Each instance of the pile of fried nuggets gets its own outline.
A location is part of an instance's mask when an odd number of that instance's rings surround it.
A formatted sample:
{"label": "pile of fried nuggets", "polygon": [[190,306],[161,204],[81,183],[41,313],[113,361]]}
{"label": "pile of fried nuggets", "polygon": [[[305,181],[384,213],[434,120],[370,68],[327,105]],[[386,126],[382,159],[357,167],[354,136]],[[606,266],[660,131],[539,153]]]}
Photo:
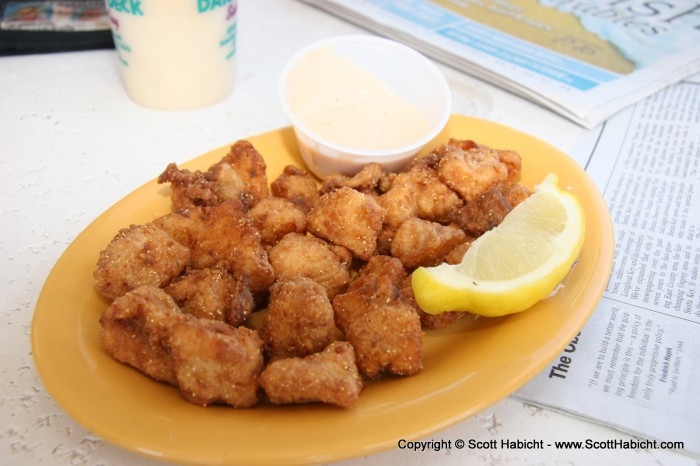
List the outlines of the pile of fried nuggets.
{"label": "pile of fried nuggets", "polygon": [[[290,165],[269,185],[263,158],[247,140],[235,142],[228,154],[204,172],[181,169],[171,163],[158,179],[169,184],[174,211],[148,223],[122,229],[101,253],[94,275],[98,291],[111,302],[100,317],[102,343],[108,354],[159,381],[177,386],[186,400],[204,406],[215,403],[241,408],[255,406],[264,396],[273,404],[321,402],[348,408],[358,399],[366,381],[385,376],[408,376],[421,371],[423,329],[447,327],[466,314],[458,311],[433,316],[422,311],[414,300],[409,273],[417,267],[459,262],[473,240],[500,223],[508,212],[531,193],[519,183],[520,157],[516,152],[489,148],[468,140],[449,140],[398,173],[390,173],[377,164],[369,164],[354,176],[331,175],[318,182],[302,168]],[[264,311],[261,324],[252,329],[250,315]]]}

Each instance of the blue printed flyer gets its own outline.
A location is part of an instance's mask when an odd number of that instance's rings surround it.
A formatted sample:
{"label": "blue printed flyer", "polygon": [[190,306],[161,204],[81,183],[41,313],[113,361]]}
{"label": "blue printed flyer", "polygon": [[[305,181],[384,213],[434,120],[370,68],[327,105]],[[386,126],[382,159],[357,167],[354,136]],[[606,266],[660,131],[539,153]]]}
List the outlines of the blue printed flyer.
{"label": "blue printed flyer", "polygon": [[638,0],[318,0],[311,3],[373,31],[406,43],[438,60],[529,98],[588,128],[594,127],[620,110],[665,87],[700,71],[700,0],[670,0],[662,2]]}

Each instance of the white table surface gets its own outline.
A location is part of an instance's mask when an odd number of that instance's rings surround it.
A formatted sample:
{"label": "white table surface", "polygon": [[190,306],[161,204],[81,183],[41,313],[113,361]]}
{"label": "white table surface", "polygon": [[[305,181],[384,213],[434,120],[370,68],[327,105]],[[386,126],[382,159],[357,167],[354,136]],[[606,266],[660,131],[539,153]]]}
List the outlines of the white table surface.
{"label": "white table surface", "polygon": [[[47,393],[36,371],[30,348],[31,321],[37,298],[52,267],[69,244],[94,218],[134,189],[156,176],[170,162],[183,162],[209,150],[254,134],[288,125],[276,96],[277,75],[292,53],[312,41],[333,35],[366,32],[305,4],[289,0],[239,0],[238,82],[232,95],[219,104],[201,110],[169,113],[141,108],[130,101],[121,87],[114,50],[109,50],[0,58],[0,297],[2,316],[0,335],[0,465],[159,465],[163,462],[142,457],[100,439],[70,418]],[[573,464],[696,465],[697,460],[668,451],[554,450],[455,449],[427,453],[397,449],[341,462],[346,465]],[[538,438],[575,440],[631,438],[619,432],[584,421],[506,399],[455,426],[430,436],[435,440],[473,439],[477,440]],[[455,95],[455,112],[486,118],[531,134],[569,152],[586,130],[524,100],[448,68],[442,67]]]}

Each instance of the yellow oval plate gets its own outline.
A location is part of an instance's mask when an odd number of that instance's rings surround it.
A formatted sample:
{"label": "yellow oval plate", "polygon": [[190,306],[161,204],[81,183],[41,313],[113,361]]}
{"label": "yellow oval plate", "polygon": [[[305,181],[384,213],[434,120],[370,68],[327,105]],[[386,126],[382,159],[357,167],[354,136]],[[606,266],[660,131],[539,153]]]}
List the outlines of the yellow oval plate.
{"label": "yellow oval plate", "polygon": [[[414,377],[385,379],[368,384],[356,406],[345,410],[325,405],[275,406],[264,404],[246,411],[223,407],[198,407],[183,400],[176,389],[159,383],[112,359],[100,347],[98,317],[107,304],[95,291],[92,274],[99,254],[119,229],[133,223],[144,223],[170,210],[169,188],[152,181],[135,191],[100,216],[69,246],[48,277],[36,306],[32,330],[32,346],[37,368],[48,390],[62,408],[85,427],[110,442],[137,453],[169,461],[196,464],[286,465],[319,463],[365,455],[395,447],[400,439],[420,439],[470,416],[512,393],[548,365],[580,330],[594,310],[608,281],[613,255],[613,236],[610,215],[598,190],[577,163],[553,147],[530,136],[488,121],[453,116],[445,129],[426,150],[452,137],[473,140],[493,147],[518,150],[523,158],[522,182],[531,188],[550,171],[558,173],[562,186],[569,187],[582,201],[587,217],[586,239],[579,262],[567,278],[563,290],[523,313],[500,318],[467,318],[446,329],[426,332],[424,339],[424,370]],[[269,180],[274,180],[288,163],[302,165],[291,129],[287,128],[248,138],[267,160]],[[205,169],[228,152],[226,146],[193,159],[186,167]]]}

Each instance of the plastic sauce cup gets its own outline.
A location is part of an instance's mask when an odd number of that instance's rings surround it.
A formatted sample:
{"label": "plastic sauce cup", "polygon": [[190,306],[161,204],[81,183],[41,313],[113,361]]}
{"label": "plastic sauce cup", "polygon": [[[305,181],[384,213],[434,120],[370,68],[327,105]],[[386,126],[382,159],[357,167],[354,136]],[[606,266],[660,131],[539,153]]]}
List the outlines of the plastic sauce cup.
{"label": "plastic sauce cup", "polygon": [[[376,162],[393,171],[399,170],[445,127],[451,113],[451,96],[449,87],[444,77],[432,62],[413,49],[391,40],[368,35],[352,35],[335,37],[314,43],[297,52],[284,67],[279,80],[279,98],[284,111],[292,123],[301,156],[310,170],[320,178],[336,171],[350,176],[370,162]],[[299,74],[294,72],[301,66],[309,66],[311,56],[318,57],[319,50],[331,50],[333,59],[349,60],[380,81],[390,92],[420,111],[427,122],[409,142],[390,147],[369,147],[365,144],[355,145],[350,141],[339,142],[321,131],[312,129],[299,108],[298,95],[306,95],[313,100],[317,97],[311,90],[300,94],[295,91]],[[367,112],[358,114],[356,122],[343,115],[346,129],[355,131],[359,141],[364,121],[359,121],[367,116]],[[320,84],[325,92],[334,91],[333,86],[348,86],[348,76],[343,76],[338,79],[322,79]],[[325,72],[329,67],[320,66],[319,74]],[[326,105],[321,101],[313,103],[317,106]],[[331,110],[329,120],[335,114]]]}

